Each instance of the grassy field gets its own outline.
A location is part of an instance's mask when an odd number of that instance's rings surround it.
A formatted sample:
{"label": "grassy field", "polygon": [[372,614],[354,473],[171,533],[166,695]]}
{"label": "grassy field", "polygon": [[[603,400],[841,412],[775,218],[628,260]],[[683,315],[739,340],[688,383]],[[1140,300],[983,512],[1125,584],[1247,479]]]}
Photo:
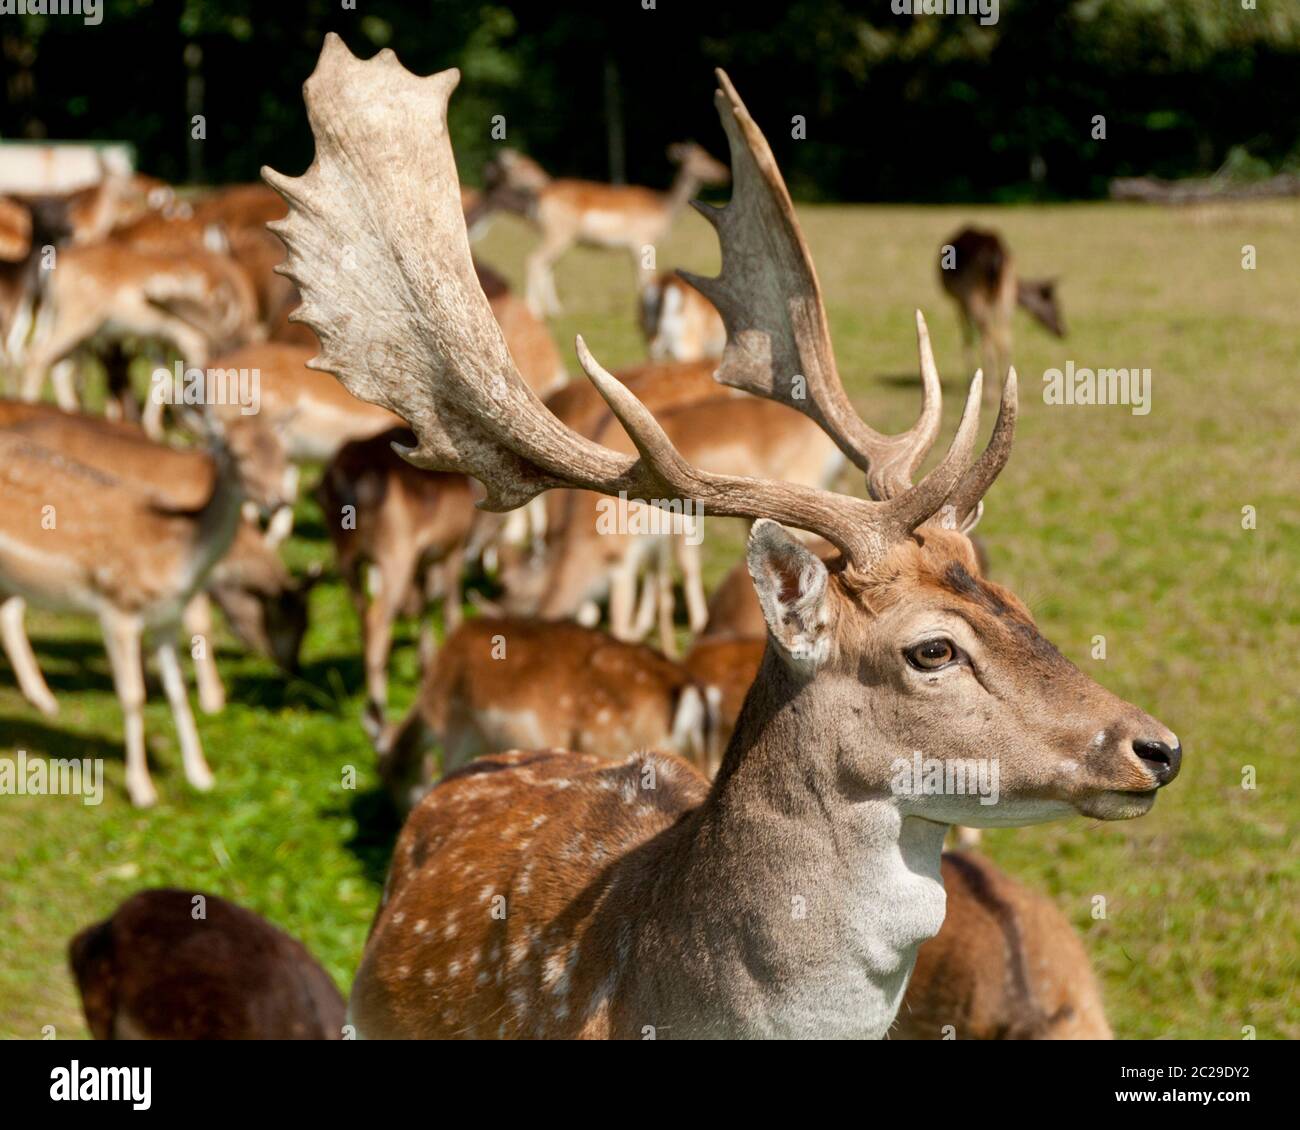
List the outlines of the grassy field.
{"label": "grassy field", "polygon": [[[919,406],[912,309],[927,311],[949,397],[946,431],[956,425],[953,400],[965,383],[956,320],[935,282],[936,247],[965,221],[991,222],[1004,230],[1025,275],[1059,274],[1070,338],[1058,343],[1017,316],[1015,353],[1023,381],[1017,452],[989,498],[982,529],[995,575],[1029,602],[1047,635],[1092,676],[1174,728],[1185,744],[1184,772],[1144,820],[1121,824],[1066,823],[985,834],[986,850],[1006,869],[1054,898],[1080,931],[1100,973],[1114,1030],[1125,1038],[1182,1038],[1300,1037],[1297,837],[1300,832],[1297,563],[1300,558],[1300,261],[1300,205],[1272,203],[1174,212],[1106,204],[999,210],[835,207],[805,209],[806,231],[821,273],[841,371],[861,411],[877,427],[901,429]],[[63,713],[51,722],[25,704],[0,660],[0,749],[107,758],[107,799],[96,809],[71,798],[0,798],[0,1035],[34,1039],[50,1024],[62,1037],[85,1034],[63,955],[68,937],[139,888],[167,884],[218,892],[259,911],[303,939],[347,989],[378,896],[395,827],[374,785],[373,758],[360,727],[358,626],[337,582],[315,589],[303,677],[291,680],[227,645],[219,657],[232,705],[199,725],[219,784],[208,796],[187,789],[165,702],[154,692],[145,721],[162,804],[148,814],[134,811],[123,796],[119,714],[93,625],[33,614],[30,631]],[[640,358],[629,264],[617,256],[575,251],[557,273],[566,313],[553,327],[568,357],[577,330],[609,367]],[[1046,406],[1040,377],[1069,360],[1086,367],[1132,366],[1152,369],[1152,408]],[[717,249],[707,225],[690,215],[661,252],[660,264],[714,269]],[[517,281],[532,234],[503,220],[478,250]],[[306,502],[289,552],[295,569],[329,556],[318,513]],[[710,582],[737,560],[741,531],[715,520],[705,541]],[[409,629],[395,654],[394,711],[409,702],[417,667]],[[1244,244],[1257,248],[1258,269],[1241,269]],[[360,772],[356,791],[341,786],[347,765]],[[1106,637],[1106,659],[1090,658],[1096,635]],[[1243,767],[1254,766],[1257,788],[1242,788]],[[1092,918],[1095,896],[1105,896],[1106,918]],[[1255,508],[1256,529],[1243,529],[1245,507]]]}

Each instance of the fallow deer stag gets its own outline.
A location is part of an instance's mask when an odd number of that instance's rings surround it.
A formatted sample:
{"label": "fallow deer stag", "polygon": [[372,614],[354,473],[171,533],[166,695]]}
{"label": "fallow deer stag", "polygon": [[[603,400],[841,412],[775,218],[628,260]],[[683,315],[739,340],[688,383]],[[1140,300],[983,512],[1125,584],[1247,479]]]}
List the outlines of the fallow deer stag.
{"label": "fallow deer stag", "polygon": [[969,227],[961,230],[945,244],[941,254],[939,271],[941,286],[957,305],[968,362],[976,337],[986,370],[1001,377],[1010,363],[1011,345],[1011,316],[1016,305],[1020,306],[1057,338],[1065,336],[1064,320],[1057,300],[1055,280],[1023,280],[1018,278],[1011,250],[996,232]]}
{"label": "fallow deer stag", "polygon": [[639,186],[613,185],[575,179],[551,179],[534,163],[508,150],[499,157],[503,184],[526,195],[530,202],[528,216],[541,231],[541,243],[529,256],[526,267],[526,300],[536,315],[561,313],[554,277],[554,265],[573,244],[625,250],[631,255],[637,271],[638,293],[651,276],[644,254],[668,234],[678,213],[703,185],[726,184],[729,170],[692,141],[671,145],[666,154],[679,169],[667,193]]}
{"label": "fallow deer stag", "polygon": [[524,747],[559,747],[619,760],[635,750],[651,748],[672,751],[702,766],[707,743],[705,698],[682,667],[648,647],[617,640],[603,632],[570,623],[509,618],[469,620],[449,636],[435,663],[426,669],[416,703],[401,724],[383,726],[373,713],[368,720],[380,757],[380,774],[399,809],[406,812],[435,781],[431,747],[439,745],[441,774],[449,773],[484,755]]}
{"label": "fallow deer stag", "polygon": [[[365,1037],[540,1036],[884,1036],[894,1019],[920,942],[938,933],[945,909],[939,857],[947,824],[1019,825],[1079,813],[1100,820],[1141,816],[1180,768],[1176,736],[1086,678],[1039,635],[1026,608],[1007,590],[978,578],[971,544],[960,531],[1010,455],[1017,382],[1009,371],[990,445],[974,459],[982,377],[975,375],[956,436],[943,460],[913,487],[910,480],[938,430],[939,383],[923,322],[917,317],[926,401],[919,424],[898,437],[876,433],[854,413],[836,371],[818,281],[771,150],[723,73],[716,101],[730,144],[735,190],[727,208],[705,211],[722,238],[721,277],[692,280],[721,310],[730,338],[717,378],[762,396],[782,396],[789,373],[806,377],[807,398],[789,402],[815,419],[868,478],[871,501],[806,486],[701,472],[674,452],[653,417],[578,343],[579,361],[636,443],[637,456],[621,455],[563,428],[519,379],[473,274],[445,115],[457,71],[416,78],[387,50],[362,63],[331,33],[304,91],[318,153],[302,178],[262,171],[291,206],[278,230],[323,354],[313,363],[411,422],[416,465],[470,474],[485,487],[485,509],[511,509],[558,485],[638,498],[695,498],[712,514],[756,519],[747,555],[770,633],[767,654],[714,784],[673,755],[636,754],[621,765],[562,751],[521,751],[484,758],[435,786],[406,821],[350,998],[350,1018]],[[999,798],[954,789],[937,796],[899,779],[920,749],[950,777],[969,760],[999,765]],[[842,554],[829,569],[777,522],[824,535]],[[334,269],[338,246],[357,248],[353,271]],[[950,507],[956,529],[932,520]]]}

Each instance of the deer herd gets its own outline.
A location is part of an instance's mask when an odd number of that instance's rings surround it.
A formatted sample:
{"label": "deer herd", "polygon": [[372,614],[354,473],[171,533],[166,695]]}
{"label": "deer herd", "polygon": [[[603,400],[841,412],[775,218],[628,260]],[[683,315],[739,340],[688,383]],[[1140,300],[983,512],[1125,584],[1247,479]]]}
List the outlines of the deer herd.
{"label": "deer herd", "polygon": [[[214,657],[214,604],[237,640],[296,671],[317,571],[294,577],[279,556],[307,475],[360,626],[367,733],[382,783],[404,821],[347,1004],[302,945],[243,908],[189,891],[142,891],[72,942],[71,961],[92,1033],[101,1038],[688,1038],[692,1037],[1109,1038],[1110,1032],[1084,946],[1056,906],[969,851],[943,852],[949,830],[1020,826],[1074,814],[1115,821],[1145,814],[1181,766],[1177,736],[1086,677],[1040,634],[1025,604],[987,575],[972,531],[1011,452],[1018,406],[1008,321],[1017,302],[1055,333],[1063,332],[1052,283],[1022,281],[999,235],[968,227],[941,249],[941,282],[983,352],[947,451],[922,474],[941,429],[942,389],[924,317],[916,316],[921,411],[906,432],[881,434],[859,415],[840,380],[816,268],[773,153],[724,73],[714,99],[731,154],[725,165],[691,142],[669,148],[678,173],[668,192],[550,177],[523,153],[501,150],[478,191],[461,186],[446,127],[456,70],[417,78],[387,49],[362,62],[331,34],[304,92],[317,155],[306,174],[188,196],[148,177],[111,175],[73,195],[0,198],[0,357],[14,398],[0,401],[0,630],[17,685],[36,710],[58,712],[24,628],[29,605],[97,618],[122,711],[127,791],[135,805],[155,804],[143,729],[147,656],[155,660],[190,786],[213,788],[181,657],[191,656],[202,713],[222,710],[226,696]],[[578,337],[575,381],[542,318],[559,309],[552,265],[576,241],[631,253],[648,361],[611,374]],[[726,206],[695,205],[717,232],[723,266],[717,279],[657,271],[652,250],[704,185],[730,185]],[[539,229],[523,299],[471,251],[471,238],[499,211],[517,213]],[[257,405],[137,395],[143,371],[256,372]],[[703,584],[699,523],[750,522],[746,551],[710,597]],[[389,710],[389,660],[399,619],[418,624],[420,689],[404,716]],[[984,373],[997,390],[997,418],[979,447]],[[994,792],[950,786],[977,766],[992,771]],[[913,760],[927,767],[926,788],[901,782]]]}

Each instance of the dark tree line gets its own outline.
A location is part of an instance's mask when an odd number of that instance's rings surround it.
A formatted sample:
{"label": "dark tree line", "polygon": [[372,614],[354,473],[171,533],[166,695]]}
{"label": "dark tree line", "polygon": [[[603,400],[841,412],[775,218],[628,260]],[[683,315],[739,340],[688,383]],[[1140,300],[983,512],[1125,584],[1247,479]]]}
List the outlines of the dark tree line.
{"label": "dark tree line", "polygon": [[[775,146],[796,196],[848,200],[917,200],[1085,197],[1103,194],[1111,176],[1201,176],[1228,164],[1236,174],[1255,175],[1300,166],[1300,5],[1263,0],[1250,10],[1239,0],[1001,0],[997,24],[985,27],[974,16],[896,16],[889,0],[803,0],[782,4],[671,0],[588,3],[452,0],[240,0],[105,0],[102,23],[88,28],[72,17],[7,17],[2,25],[5,102],[0,127],[5,138],[88,138],[134,142],[141,168],[170,179],[249,180],[263,163],[301,170],[312,154],[299,91],[327,30],[337,30],[359,55],[389,45],[416,72],[459,65],[465,76],[453,104],[452,131],[465,180],[473,182],[493,147],[492,116],[504,115],[507,139],[558,173],[663,185],[671,173],[663,151],[669,142],[692,136],[717,152],[724,144],[711,105],[712,67],[725,66]],[[203,113],[206,138],[193,140],[191,118]]]}

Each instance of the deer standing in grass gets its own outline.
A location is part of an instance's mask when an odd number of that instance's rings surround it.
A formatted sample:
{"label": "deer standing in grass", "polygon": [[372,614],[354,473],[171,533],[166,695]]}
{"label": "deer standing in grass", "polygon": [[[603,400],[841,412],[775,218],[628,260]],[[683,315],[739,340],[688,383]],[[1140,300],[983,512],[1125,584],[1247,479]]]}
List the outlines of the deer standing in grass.
{"label": "deer standing in grass", "polygon": [[1064,320],[1056,296],[1056,280],[1023,280],[1018,278],[1013,257],[1008,247],[996,232],[969,227],[961,230],[941,248],[939,273],[941,286],[957,305],[968,362],[973,367],[972,348],[977,338],[986,371],[1001,377],[1010,363],[1011,345],[1011,315],[1018,304],[1057,338],[1065,336]]}
{"label": "deer standing in grass", "polygon": [[186,777],[195,788],[206,790],[213,784],[192,715],[176,646],[184,611],[234,537],[244,493],[235,456],[222,444],[215,451],[216,468],[209,491],[197,506],[185,509],[170,506],[163,498],[11,431],[0,432],[0,487],[6,502],[0,509],[0,594],[51,609],[94,616],[99,619],[124,720],[127,789],[136,806],[150,806],[157,799],[147,766],[143,725],[145,690],[141,650],[146,643],[153,649],[178,733]]}
{"label": "deer standing in grass", "polygon": [[[210,455],[202,450],[175,448],[149,439],[138,426],[86,414],[66,412],[49,405],[0,400],[0,429],[44,447],[56,454],[74,452],[77,463],[149,494],[164,508],[190,513],[200,508],[213,490],[216,467]],[[291,653],[294,659],[306,625],[305,597],[310,585],[291,578],[254,523],[244,520],[212,575],[214,591],[241,639],[264,650],[283,665]],[[227,430],[231,449],[238,461],[238,474],[249,503],[269,512],[282,505],[291,486],[291,472],[270,427],[257,417],[235,416]],[[0,634],[25,698],[47,715],[57,714],[57,705],[37,666],[23,627],[25,603],[21,596],[9,596],[0,607]],[[195,655],[200,705],[207,714],[221,710],[226,697],[215,663],[206,591],[193,596],[182,618],[188,636],[202,635],[207,645]]]}
{"label": "deer standing in grass", "polygon": [[[948,824],[1019,825],[1080,813],[1099,820],[1143,815],[1181,764],[1175,735],[1088,679],[1043,638],[1014,594],[982,579],[963,525],[1008,459],[1016,414],[1016,379],[1009,371],[989,446],[975,458],[982,377],[976,373],[949,453],[914,486],[910,479],[938,434],[941,390],[923,320],[917,320],[925,403],[917,425],[897,437],[876,433],[854,413],[836,372],[819,285],[789,197],[766,142],[723,73],[715,100],[730,143],[735,192],[726,208],[706,212],[721,235],[722,276],[694,281],[721,310],[729,335],[718,379],[763,396],[782,396],[788,372],[806,376],[808,397],[792,404],[816,420],[868,479],[871,500],[775,481],[705,473],[683,461],[649,412],[578,343],[579,361],[637,445],[634,457],[612,451],[563,428],[519,379],[473,274],[445,117],[457,71],[416,78],[387,49],[363,63],[331,33],[304,91],[318,152],[302,178],[262,171],[291,207],[278,231],[289,250],[285,268],[305,296],[301,314],[323,342],[318,366],[409,420],[418,442],[406,453],[417,465],[468,474],[484,485],[486,509],[510,509],[557,485],[643,498],[697,498],[709,513],[755,519],[747,556],[769,632],[763,664],[714,784],[673,755],[636,754],[621,765],[555,749],[485,757],[433,788],[405,823],[350,998],[351,1020],[365,1037],[884,1036],[896,1015],[919,944],[939,931],[945,911],[939,854]],[[975,758],[1000,766],[999,798],[902,787],[897,775],[919,749],[949,772]],[[777,523],[821,534],[841,552],[829,568]],[[330,266],[337,246],[357,248],[357,269],[344,277]],[[941,512],[958,515],[955,529],[934,520]]]}
{"label": "deer standing in grass", "polygon": [[[335,551],[339,570],[361,622],[368,713],[380,719],[387,704],[388,666],[394,624],[400,614],[422,617],[427,607],[440,600],[445,630],[452,634],[461,622],[461,577],[476,518],[473,484],[463,475],[423,471],[397,456],[392,444],[410,442],[411,432],[399,427],[370,438],[346,443],[327,467],[316,492]],[[431,662],[435,648],[431,625],[422,619],[420,648],[422,669]]]}
{"label": "deer standing in grass", "polygon": [[639,292],[652,276],[653,264],[647,264],[646,253],[667,236],[678,213],[703,185],[726,184],[729,170],[692,141],[671,145],[666,154],[679,169],[667,193],[639,186],[614,185],[575,179],[550,179],[533,163],[508,150],[499,157],[504,185],[529,195],[529,217],[541,231],[541,243],[529,256],[526,267],[526,299],[537,316],[559,314],[561,310],[554,279],[554,265],[573,244],[626,250],[636,266]]}

